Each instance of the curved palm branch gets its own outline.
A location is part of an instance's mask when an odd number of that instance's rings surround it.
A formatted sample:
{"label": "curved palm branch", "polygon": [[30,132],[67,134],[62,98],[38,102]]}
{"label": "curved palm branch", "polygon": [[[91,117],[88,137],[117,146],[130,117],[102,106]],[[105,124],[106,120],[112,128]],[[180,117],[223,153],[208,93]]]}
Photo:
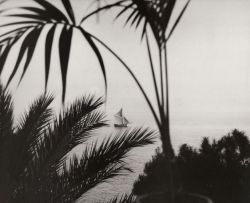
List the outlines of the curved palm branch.
{"label": "curved palm branch", "polygon": [[[94,141],[91,145],[86,144],[85,149],[81,157],[74,156],[68,160],[68,153],[76,146],[86,142],[89,138],[93,136],[92,132],[101,127],[107,125],[104,119],[104,114],[97,110],[103,103],[103,99],[90,96],[86,96],[77,100],[67,108],[56,118],[52,119],[52,112],[50,105],[53,99],[53,96],[45,94],[41,96],[32,104],[27,112],[23,114],[17,126],[13,126],[12,117],[12,97],[0,84],[0,122],[1,126],[8,126],[8,130],[1,131],[5,133],[1,138],[2,142],[0,146],[0,201],[3,202],[54,202],[71,202],[76,200],[81,197],[84,193],[98,184],[106,181],[115,176],[125,174],[131,170],[126,164],[126,158],[132,149],[150,144],[154,142],[155,133],[147,129],[140,128],[128,130],[122,133],[118,133],[107,138],[100,142]],[[3,120],[3,118],[8,118],[8,120]]]}
{"label": "curved palm branch", "polygon": [[[176,3],[176,0],[122,0],[118,0],[113,3],[110,3],[104,6],[99,6],[98,8],[82,18],[81,23],[82,23],[90,17],[102,11],[111,9],[117,7],[121,8],[121,9],[116,16],[115,20],[121,16],[127,13],[128,14],[125,23],[126,24],[130,23],[131,26],[135,26],[137,29],[140,24],[144,25],[143,26],[142,31],[142,39],[146,33],[146,28],[148,24],[150,26],[159,47],[161,47],[171,36],[181,19],[185,11],[191,0],[187,0],[183,8],[179,14],[173,25],[170,29],[168,36],[166,36],[166,31],[168,27],[170,19]],[[100,0],[96,0],[99,4]]]}
{"label": "curved palm branch", "polygon": [[[62,202],[67,197],[73,197],[65,202],[70,202],[79,198],[86,192],[93,187],[98,184],[106,181],[118,175],[122,175],[126,174],[126,171],[130,171],[132,170],[125,165],[127,165],[125,159],[128,155],[128,152],[135,148],[154,143],[154,131],[146,129],[138,128],[139,129],[128,130],[122,133],[117,133],[115,137],[111,136],[105,140],[99,145],[97,141],[93,143],[91,147],[87,147],[83,153],[79,161],[77,157],[73,157],[70,162],[69,167],[72,170],[67,170],[67,166],[65,164],[63,174],[59,176],[57,188],[62,192],[56,196],[55,202]],[[78,180],[82,180],[80,185]]]}
{"label": "curved palm branch", "polygon": [[[59,44],[58,43],[61,68],[62,90],[62,101],[64,101],[66,93],[67,75],[72,39],[74,32],[79,32],[86,39],[98,59],[104,77],[105,85],[105,89],[107,89],[106,72],[104,62],[101,53],[89,34],[81,27],[77,25],[73,9],[69,0],[61,0],[67,14],[65,14],[52,4],[50,2],[43,0],[32,0],[37,3],[38,7],[20,7],[18,11],[13,14],[8,14],[5,16],[23,18],[23,21],[16,21],[0,25],[0,28],[7,27],[11,30],[0,35],[0,75],[12,47],[19,41],[22,41],[19,53],[14,67],[8,79],[7,87],[12,80],[20,66],[20,64],[23,58],[25,59],[23,70],[20,80],[21,81],[25,74],[33,56],[35,48],[40,38],[40,35],[46,35],[45,40],[45,88],[46,90],[49,75],[51,58],[51,51],[54,44],[55,30],[60,29]],[[49,31],[44,31],[46,27]]]}
{"label": "curved palm branch", "polygon": [[[167,170],[167,174],[169,181],[169,193],[168,202],[174,202],[175,193],[174,188],[174,183],[172,167],[171,168],[172,159],[174,159],[174,153],[171,141],[170,130],[169,99],[168,72],[167,49],[167,41],[169,40],[180,21],[190,1],[191,0],[187,0],[186,3],[171,28],[168,26],[177,0],[128,0],[123,2],[115,1],[120,3],[116,6],[114,2],[100,8],[83,18],[82,22],[94,14],[104,10],[119,6],[120,10],[115,19],[126,13],[129,13],[125,24],[131,21],[131,26],[135,25],[136,29],[140,24],[143,24],[142,31],[142,38],[146,35],[146,42],[150,65],[154,84],[154,88],[159,112],[159,118],[156,114],[156,111],[149,100],[147,95],[134,74],[122,60],[108,47],[104,43],[100,42],[100,43],[122,62],[124,66],[129,72],[137,84],[144,96],[154,116],[160,132],[163,150],[166,156],[166,160],[168,164]],[[147,33],[148,33],[147,27],[150,27],[158,46],[158,55],[160,75],[159,74],[160,86],[157,85],[157,79],[155,75],[155,70],[153,64],[153,60]],[[96,38],[94,39],[99,42],[100,41]],[[169,31],[167,35],[167,30]]]}
{"label": "curved palm branch", "polygon": [[29,173],[26,169],[28,164],[33,158],[33,153],[36,143],[38,143],[43,135],[44,130],[48,127],[53,115],[52,113],[52,109],[49,107],[53,100],[53,96],[51,95],[44,94],[37,99],[29,108],[29,111],[24,113],[14,130],[14,135],[17,143],[17,145],[13,151],[15,159],[13,163],[15,171],[13,172],[16,176],[20,176]]}
{"label": "curved palm branch", "polygon": [[[168,86],[167,59],[166,43],[168,39],[169,40],[181,19],[186,9],[190,2],[190,0],[187,1],[173,25],[169,32],[167,36],[165,36],[168,25],[176,2],[176,0],[167,0],[169,1],[161,0],[129,0],[111,1],[115,3],[106,4],[105,6],[100,6],[100,0],[95,0],[98,4],[98,8],[87,15],[81,20],[81,24],[90,17],[104,10],[111,9],[115,7],[120,7],[122,8],[117,15],[115,19],[116,19],[122,15],[131,11],[126,21],[126,25],[131,19],[131,25],[136,24],[137,28],[141,22],[144,21],[142,33],[142,37],[146,35],[147,29],[147,25],[149,25],[155,36],[159,49],[160,73],[160,87],[157,86],[154,68],[149,44],[148,37],[146,37],[146,42],[150,61],[150,65],[152,73],[157,102],[159,110],[160,118],[159,120],[154,109],[153,108],[151,102],[137,78],[128,66],[111,49],[104,43],[94,36],[91,36],[99,42],[119,60],[124,66],[128,71],[135,81],[140,89],[150,108],[153,114],[159,128],[160,128],[160,125],[168,125],[168,115],[169,111],[168,96],[168,88],[165,86]],[[164,72],[163,65],[167,66],[165,67],[165,83],[164,80]],[[164,88],[167,91],[164,95]]]}
{"label": "curved palm branch", "polygon": [[106,125],[106,121],[104,119],[104,114],[97,111],[95,111],[99,106],[103,104],[103,100],[100,98],[95,99],[93,96],[88,96],[77,100],[70,106],[59,115],[59,117],[54,120],[51,126],[48,127],[44,132],[43,138],[41,142],[37,143],[36,151],[36,165],[39,165],[39,170],[32,172],[40,175],[49,173],[54,172],[61,167],[65,160],[68,153],[76,146],[84,142],[91,136],[91,132],[96,129]]}

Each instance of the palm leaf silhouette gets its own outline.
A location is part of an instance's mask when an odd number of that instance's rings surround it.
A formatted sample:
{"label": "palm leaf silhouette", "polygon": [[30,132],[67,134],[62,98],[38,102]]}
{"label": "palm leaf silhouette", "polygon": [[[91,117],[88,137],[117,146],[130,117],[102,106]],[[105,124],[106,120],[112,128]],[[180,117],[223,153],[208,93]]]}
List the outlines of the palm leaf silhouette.
{"label": "palm leaf silhouette", "polygon": [[[0,35],[0,74],[1,74],[11,49],[17,42],[22,41],[19,53],[13,70],[8,79],[7,86],[9,85],[20,66],[21,62],[24,58],[25,62],[23,69],[23,72],[20,79],[20,83],[23,78],[32,59],[36,45],[40,39],[40,35],[46,35],[45,38],[45,90],[47,86],[50,68],[51,58],[51,48],[55,45],[54,41],[56,29],[60,27],[60,33],[58,46],[60,59],[61,68],[62,90],[62,101],[64,102],[66,94],[67,74],[67,70],[68,70],[73,33],[76,32],[80,33],[87,41],[94,52],[100,64],[104,79],[106,92],[107,91],[106,70],[102,56],[98,48],[90,35],[81,27],[76,22],[75,15],[69,0],[62,0],[62,3],[66,12],[66,14],[59,10],[58,8],[48,1],[42,0],[32,0],[37,3],[37,7],[31,7],[29,6],[21,7],[13,14],[5,14],[5,16],[23,19],[23,21],[15,21],[0,25],[0,28],[7,27],[11,30]],[[49,27],[48,31],[43,31]],[[11,11],[11,9],[7,9],[7,11]]]}
{"label": "palm leaf silhouette", "polygon": [[153,33],[157,43],[159,47],[162,47],[163,45],[170,37],[180,21],[187,7],[191,0],[187,0],[182,10],[175,21],[167,37],[166,36],[166,32],[177,0],[125,0],[115,1],[115,3],[111,3],[104,6],[100,6],[100,0],[96,0],[98,3],[98,8],[89,14],[82,18],[81,23],[82,23],[90,17],[104,10],[108,10],[117,7],[121,8],[121,9],[116,16],[115,20],[122,16],[127,14],[127,18],[125,22],[125,25],[130,22],[130,25],[138,28],[139,25],[142,24],[142,39],[146,33],[146,29],[147,25],[149,25]]}
{"label": "palm leaf silhouette", "polygon": [[[27,112],[26,110],[15,126],[13,120],[13,112],[12,97],[4,87],[0,84],[0,172],[1,176],[0,183],[0,201],[13,203],[20,202],[58,203],[65,202],[74,202],[98,184],[107,181],[114,176],[126,174],[132,170],[127,166],[125,158],[132,149],[150,144],[154,142],[155,132],[144,128],[138,128],[132,129],[107,137],[100,142],[94,141],[87,143],[95,130],[107,125],[104,114],[97,109],[103,104],[103,99],[92,96],[85,96],[77,100],[67,107],[56,118],[50,106],[54,96],[48,94],[44,94],[34,101]],[[76,155],[70,156],[68,154],[72,149],[78,145],[84,143],[81,157]]]}
{"label": "palm leaf silhouette", "polygon": [[[83,22],[93,15],[105,10],[111,9],[115,7],[120,10],[114,19],[116,19],[123,15],[128,15],[125,21],[125,25],[129,23],[137,28],[142,24],[142,40],[145,38],[146,45],[152,76],[155,94],[155,98],[157,102],[157,108],[153,107],[148,95],[135,74],[132,70],[113,50],[96,37],[92,37],[103,46],[115,57],[121,62],[124,67],[129,73],[136,83],[144,97],[153,115],[160,132],[163,150],[165,155],[167,166],[166,172],[169,185],[168,186],[168,195],[166,195],[166,202],[174,202],[175,196],[173,169],[172,168],[173,159],[175,159],[174,152],[171,141],[170,130],[169,98],[169,88],[167,50],[167,42],[170,38],[177,27],[191,0],[187,0],[183,8],[174,22],[172,27],[170,27],[170,22],[177,0],[138,0],[116,1],[114,3],[110,3],[104,6],[100,6],[100,0],[96,0],[98,8],[83,18],[81,22]],[[154,38],[158,46],[158,51],[159,77],[157,77],[149,41],[149,30],[151,30]]]}

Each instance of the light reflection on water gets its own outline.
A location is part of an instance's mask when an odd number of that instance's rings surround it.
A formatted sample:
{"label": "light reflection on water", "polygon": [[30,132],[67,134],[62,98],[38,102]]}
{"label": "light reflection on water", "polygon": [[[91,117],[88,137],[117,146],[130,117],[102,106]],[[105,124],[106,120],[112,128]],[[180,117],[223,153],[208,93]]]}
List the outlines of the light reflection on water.
{"label": "light reflection on water", "polygon": [[132,189],[133,183],[137,178],[139,174],[143,173],[143,167],[146,161],[148,161],[153,153],[154,153],[155,146],[149,146],[142,149],[138,149],[127,160],[130,166],[134,172],[132,173],[129,172],[128,175],[120,176],[118,176],[115,178],[106,183],[101,184],[96,187],[88,192],[79,202],[93,202],[93,203],[97,202],[101,200],[108,200],[115,196],[119,194],[128,193],[130,193]]}

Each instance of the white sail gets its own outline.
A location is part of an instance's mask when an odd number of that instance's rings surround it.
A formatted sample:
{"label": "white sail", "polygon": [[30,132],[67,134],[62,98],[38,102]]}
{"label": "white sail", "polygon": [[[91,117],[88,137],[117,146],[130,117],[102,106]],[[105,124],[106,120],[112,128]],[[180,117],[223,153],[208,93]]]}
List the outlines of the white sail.
{"label": "white sail", "polygon": [[123,117],[123,115],[122,110],[123,112],[122,108],[113,116],[122,117]]}
{"label": "white sail", "polygon": [[123,118],[119,116],[115,115],[115,123],[119,125],[122,125],[123,123]]}
{"label": "white sail", "polygon": [[115,119],[115,123],[119,125],[123,125],[123,121],[122,108],[114,115]]}
{"label": "white sail", "polygon": [[120,127],[127,127],[127,124],[130,122],[123,116],[123,112],[122,108],[114,115],[115,119],[115,126]]}
{"label": "white sail", "polygon": [[123,124],[126,125],[130,122],[124,117],[123,118]]}

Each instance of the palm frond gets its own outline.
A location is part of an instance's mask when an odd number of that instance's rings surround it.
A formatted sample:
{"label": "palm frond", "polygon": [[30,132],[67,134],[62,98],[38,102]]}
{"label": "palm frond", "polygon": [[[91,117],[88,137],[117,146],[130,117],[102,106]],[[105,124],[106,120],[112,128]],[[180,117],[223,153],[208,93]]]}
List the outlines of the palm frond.
{"label": "palm frond", "polygon": [[92,96],[87,96],[89,97],[84,97],[78,100],[60,114],[59,118],[55,119],[52,126],[47,129],[44,133],[44,139],[38,144],[37,149],[36,165],[39,165],[38,169],[40,170],[35,173],[42,174],[47,173],[54,170],[54,171],[59,170],[66,158],[67,153],[71,151],[74,147],[81,143],[85,142],[87,138],[92,135],[89,133],[101,127],[106,125],[106,121],[104,119],[104,114],[94,110],[104,103],[100,97],[96,99]]}
{"label": "palm frond", "polygon": [[104,6],[100,6],[100,2],[103,0],[94,0],[96,1],[92,3],[98,2],[97,3],[97,9],[86,15],[81,19],[80,24],[80,25],[89,18],[94,15],[96,15],[100,13],[102,11],[108,10],[114,7],[121,6],[122,6],[123,3],[127,1],[128,0],[120,0],[112,4],[108,4]]}
{"label": "palm frond", "polygon": [[131,9],[131,7],[132,7],[134,3],[133,2],[125,6],[124,7],[116,16],[115,19],[116,20],[124,13],[129,9]]}
{"label": "palm frond", "polygon": [[69,16],[74,26],[76,23],[74,13],[74,12],[72,8],[71,4],[69,0],[61,0],[63,4],[65,9],[67,12],[67,13]]}
{"label": "palm frond", "polygon": [[56,25],[53,25],[48,32],[46,37],[45,48],[45,89],[47,92],[47,87],[49,75],[50,67],[51,58],[52,50],[53,40],[56,29]]}
{"label": "palm frond", "polygon": [[12,134],[13,126],[13,103],[11,94],[5,89],[1,83],[0,84],[0,152],[2,149],[1,147],[6,137],[11,135]]}
{"label": "palm frond", "polygon": [[[128,13],[128,16],[125,23],[126,25],[131,19],[131,26],[136,25],[137,28],[141,22],[144,22],[144,26],[149,25],[150,26],[152,30],[156,40],[159,46],[161,46],[161,44],[165,42],[165,32],[167,28],[176,0],[150,0],[152,1],[146,0],[127,0],[129,1],[124,1],[120,2],[117,6],[114,2],[114,4],[107,5],[102,8],[102,7],[98,8],[95,12],[97,13],[105,9],[110,9],[118,6],[122,8],[115,18],[116,19],[125,14]],[[143,28],[142,32],[142,36],[146,35],[145,34],[145,29]]]}
{"label": "palm frond", "polygon": [[[5,144],[4,153],[0,154],[0,161],[5,164],[0,164],[0,173],[4,175],[5,179],[0,179],[0,187],[5,186],[6,190],[5,194],[7,199],[14,202],[71,202],[76,200],[82,196],[84,192],[89,190],[98,184],[106,181],[118,175],[125,175],[129,171],[133,171],[126,164],[126,158],[132,149],[154,143],[155,132],[148,129],[140,128],[133,129],[104,138],[102,142],[95,141],[85,148],[81,157],[74,156],[68,160],[66,155],[77,145],[83,143],[92,136],[93,131],[105,125],[104,114],[97,111],[98,107],[104,103],[101,97],[96,99],[92,96],[86,96],[79,99],[67,108],[49,125],[51,120],[52,112],[49,106],[54,97],[44,94],[35,101],[30,107],[28,112],[24,113],[15,130],[11,127],[11,133],[7,137]],[[0,102],[6,103],[5,108],[10,113],[9,118],[12,114],[11,96],[0,84]],[[112,200],[121,202],[132,201],[132,197],[128,196],[123,196],[120,198],[116,198]]]}
{"label": "palm frond", "polygon": [[[0,186],[5,186],[6,190],[5,194],[8,199],[16,198],[15,197],[19,191],[23,191],[23,182],[29,174],[30,172],[27,167],[33,159],[33,150],[34,143],[40,139],[42,131],[46,126],[50,120],[51,114],[50,110],[48,106],[53,99],[49,96],[43,95],[32,104],[29,111],[24,114],[16,129],[12,128],[10,130],[12,131],[6,137],[3,143],[3,148],[1,148],[0,161],[0,173],[5,177],[0,179]],[[8,100],[12,97],[9,95]],[[0,118],[0,122],[3,120]],[[15,192],[11,191],[15,189]],[[1,191],[3,188],[1,187]]]}
{"label": "palm frond", "polygon": [[93,143],[91,147],[87,147],[83,153],[80,161],[75,157],[72,158],[68,168],[65,165],[63,174],[59,176],[57,182],[61,184],[57,187],[60,187],[60,191],[57,195],[56,202],[59,202],[66,197],[71,197],[70,201],[74,201],[82,196],[82,194],[89,190],[95,186],[100,183],[105,182],[114,177],[118,175],[125,175],[127,172],[132,170],[126,166],[126,161],[125,159],[130,151],[135,148],[145,146],[145,145],[154,143],[155,132],[148,129],[136,128],[137,129],[127,130],[122,133],[118,133],[114,136],[107,137],[100,145],[97,141]]}
{"label": "palm frond", "polygon": [[[7,58],[10,51],[12,47],[23,35],[23,34],[31,28],[30,26],[27,26],[22,29],[17,29],[12,32],[10,32],[6,33],[8,34],[6,38],[4,35],[5,38],[1,39],[3,36],[4,34],[0,36],[0,43],[1,48],[0,57],[0,76],[1,74],[3,69]],[[13,36],[9,36],[10,33]]]}
{"label": "palm frond", "polygon": [[101,69],[104,79],[105,87],[105,98],[107,95],[107,80],[106,71],[104,63],[103,58],[98,48],[93,40],[91,35],[82,28],[80,26],[79,29],[80,31],[88,42],[95,54],[99,62]]}
{"label": "palm frond", "polygon": [[[64,13],[50,2],[45,0],[33,0],[37,3],[36,7],[27,6],[21,7],[14,13],[7,14],[8,17],[17,17],[24,20],[19,20],[0,25],[0,27],[7,27],[11,30],[0,35],[0,76],[3,69],[11,49],[17,42],[21,41],[21,47],[13,70],[8,79],[7,86],[11,82],[20,67],[21,62],[24,58],[25,61],[22,74],[19,83],[21,82],[25,74],[33,56],[35,48],[38,43],[40,34],[45,34],[45,91],[47,86],[50,68],[51,58],[51,52],[54,42],[56,28],[60,26],[61,30],[61,34],[59,36],[59,45],[58,43],[61,72],[62,88],[62,101],[64,102],[66,93],[67,77],[73,33],[73,31],[79,32],[87,41],[96,56],[101,68],[104,77],[106,96],[107,94],[107,80],[105,66],[101,53],[90,35],[83,28],[76,24],[75,15],[71,4],[69,0],[61,0],[65,10],[66,10],[67,14]],[[43,32],[46,27],[50,26],[48,31]]]}
{"label": "palm frond", "polygon": [[104,182],[101,180],[105,179],[112,178],[117,175],[121,175],[122,166],[115,168],[109,168],[91,176],[87,177],[82,170],[81,166],[80,166],[78,158],[77,159],[75,155],[75,158],[70,160],[69,169],[65,166],[62,174],[57,176],[58,177],[54,176],[53,182],[57,183],[53,189],[52,189],[54,194],[52,202],[66,202],[64,203],[75,201],[85,194],[83,193],[96,186],[96,181],[99,180],[98,183]]}
{"label": "palm frond", "polygon": [[32,0],[34,1],[42,8],[33,7],[25,6],[27,7],[22,7],[18,8],[22,11],[25,11],[29,13],[22,13],[8,14],[7,16],[17,17],[31,19],[35,21],[36,23],[40,22],[47,23],[54,23],[52,22],[60,23],[64,23],[69,24],[69,21],[66,15],[55,6],[49,2],[44,0]]}
{"label": "palm frond", "polygon": [[50,16],[52,18],[57,22],[65,23],[69,24],[69,21],[65,14],[52,4],[45,0],[33,0],[36,2],[46,11],[48,15],[46,16]]}
{"label": "palm frond", "polygon": [[[30,13],[24,13],[10,14],[6,16],[12,17],[16,17],[29,19],[33,21],[25,21],[10,23],[5,24],[0,26],[23,25],[20,28],[12,30],[7,34],[5,33],[0,36],[0,39],[3,38],[0,42],[0,44],[6,44],[5,52],[0,55],[0,63],[4,64],[11,48],[24,34],[27,34],[22,43],[18,57],[14,68],[9,78],[7,85],[9,84],[15,75],[26,52],[27,52],[27,56],[25,61],[23,73],[20,80],[21,81],[27,69],[33,55],[35,47],[39,39],[39,36],[46,24],[55,22],[60,23],[69,23],[67,17],[58,9],[50,3],[45,1],[35,0],[42,8],[30,7],[20,7],[20,9]],[[68,59],[66,50],[70,50],[66,45],[66,49],[62,49],[62,58],[65,58],[66,61],[67,57]],[[62,62],[63,66],[62,70],[68,69],[64,67],[67,67],[68,63],[63,63]],[[65,36],[65,33],[72,33],[64,31],[61,36]],[[67,36],[70,38],[66,40],[71,42],[71,36]],[[65,79],[64,74],[62,74],[62,79]],[[49,52],[48,48],[48,45],[46,52]],[[49,40],[53,37],[49,36]],[[46,65],[47,65],[50,62],[47,62]],[[66,84],[63,82],[64,86]],[[69,30],[72,31],[72,28]],[[48,57],[45,58],[48,60]],[[48,54],[45,55],[48,56]],[[48,70],[48,68],[45,69]]]}
{"label": "palm frond", "polygon": [[[29,48],[30,47],[30,43],[34,44],[33,43],[33,41],[30,42],[30,40],[29,36],[33,36],[33,35],[36,31],[36,27],[34,30],[32,27],[32,29],[28,31],[27,35],[26,35],[19,52],[18,57],[16,63],[8,80],[7,85],[7,87],[12,80],[15,74],[16,73],[19,66],[25,53]],[[30,61],[30,56],[29,59],[27,55],[27,59],[24,67],[24,73],[26,69],[26,68]],[[34,48],[32,45],[32,49]],[[34,52],[30,52],[31,54]]]}
{"label": "palm frond", "polygon": [[67,75],[68,66],[70,53],[72,36],[73,32],[73,27],[69,25],[69,29],[67,26],[64,26],[61,33],[59,40],[59,52],[61,68],[61,73],[63,89],[62,92],[62,100],[64,103],[66,91]]}
{"label": "palm frond", "polygon": [[[46,128],[49,124],[52,118],[52,109],[50,108],[49,107],[54,99],[53,95],[45,94],[43,94],[43,95],[33,102],[33,104],[29,107],[29,111],[23,114],[23,115],[17,125],[15,134],[20,137],[25,136],[28,144],[32,146],[32,143],[36,143],[40,138],[40,137],[43,132],[42,130]],[[30,136],[27,135],[30,134]]]}
{"label": "palm frond", "polygon": [[191,1],[192,0],[188,0],[183,8],[180,13],[175,22],[168,35],[166,39],[166,41],[168,41],[172,35],[177,26],[186,10],[188,6]]}
{"label": "palm frond", "polygon": [[135,203],[135,196],[132,194],[122,194],[124,195],[119,195],[113,198],[108,201],[103,201],[98,203]]}
{"label": "palm frond", "polygon": [[[20,83],[26,72],[31,60],[33,56],[36,45],[36,41],[37,41],[42,31],[43,27],[37,27],[37,28],[33,30],[30,34],[28,38],[31,38],[27,41],[23,41],[21,49],[21,51],[24,45],[27,52],[27,57],[25,61],[24,68],[23,66],[23,70],[19,83]],[[17,65],[18,63],[20,61],[16,62],[16,67]],[[20,54],[19,57],[20,59]]]}
{"label": "palm frond", "polygon": [[[120,7],[121,9],[116,16],[115,20],[123,15],[128,14],[127,18],[125,22],[125,26],[130,20],[130,25],[133,26],[135,25],[136,29],[143,21],[142,38],[146,33],[146,28],[149,24],[154,35],[159,47],[162,47],[162,44],[166,42],[172,34],[178,24],[184,13],[187,7],[191,0],[188,0],[181,12],[177,18],[167,37],[165,36],[169,23],[171,17],[177,0],[126,0],[128,1],[118,1],[98,8],[94,11],[84,17],[81,22],[84,22],[87,18],[100,12],[100,11],[107,10],[111,9],[115,7]],[[98,1],[100,0],[95,0]]]}
{"label": "palm frond", "polygon": [[23,172],[26,167],[28,162],[33,160],[34,146],[35,148],[36,143],[40,141],[44,131],[49,125],[52,118],[52,109],[49,107],[55,97],[51,95],[44,94],[37,99],[30,107],[28,112],[24,113],[17,125],[15,132],[15,136],[18,141],[18,145],[16,146],[16,150],[18,153],[16,157],[17,159],[15,164],[17,173]]}
{"label": "palm frond", "polygon": [[[1,49],[0,56],[0,75],[2,71],[7,58],[9,53],[11,49],[19,40],[23,40],[21,45],[19,54],[16,63],[10,76],[9,75],[7,87],[15,75],[26,52],[28,53],[26,57],[22,75],[20,81],[22,80],[33,56],[36,45],[38,43],[39,37],[46,25],[52,23],[58,24],[65,23],[61,37],[67,42],[68,46],[63,46],[59,42],[61,60],[62,68],[62,76],[64,91],[63,95],[65,95],[65,87],[66,83],[65,78],[65,73],[67,73],[67,68],[68,64],[67,61],[69,57],[70,48],[72,33],[72,27],[69,29],[67,29],[67,24],[69,24],[69,21],[63,12],[62,12],[52,4],[46,1],[34,0],[40,7],[20,7],[20,12],[13,14],[6,15],[10,17],[15,17],[24,18],[24,21],[11,22],[6,24],[1,25],[1,27],[19,26],[18,28],[14,28],[7,32],[0,35],[0,45]],[[50,57],[48,57],[51,52],[54,31],[50,31],[52,32],[48,32],[46,51],[45,55],[46,61],[46,83],[47,85],[48,75],[47,71],[49,70]],[[23,13],[24,10],[28,13]],[[23,38],[21,37],[27,35]]]}

